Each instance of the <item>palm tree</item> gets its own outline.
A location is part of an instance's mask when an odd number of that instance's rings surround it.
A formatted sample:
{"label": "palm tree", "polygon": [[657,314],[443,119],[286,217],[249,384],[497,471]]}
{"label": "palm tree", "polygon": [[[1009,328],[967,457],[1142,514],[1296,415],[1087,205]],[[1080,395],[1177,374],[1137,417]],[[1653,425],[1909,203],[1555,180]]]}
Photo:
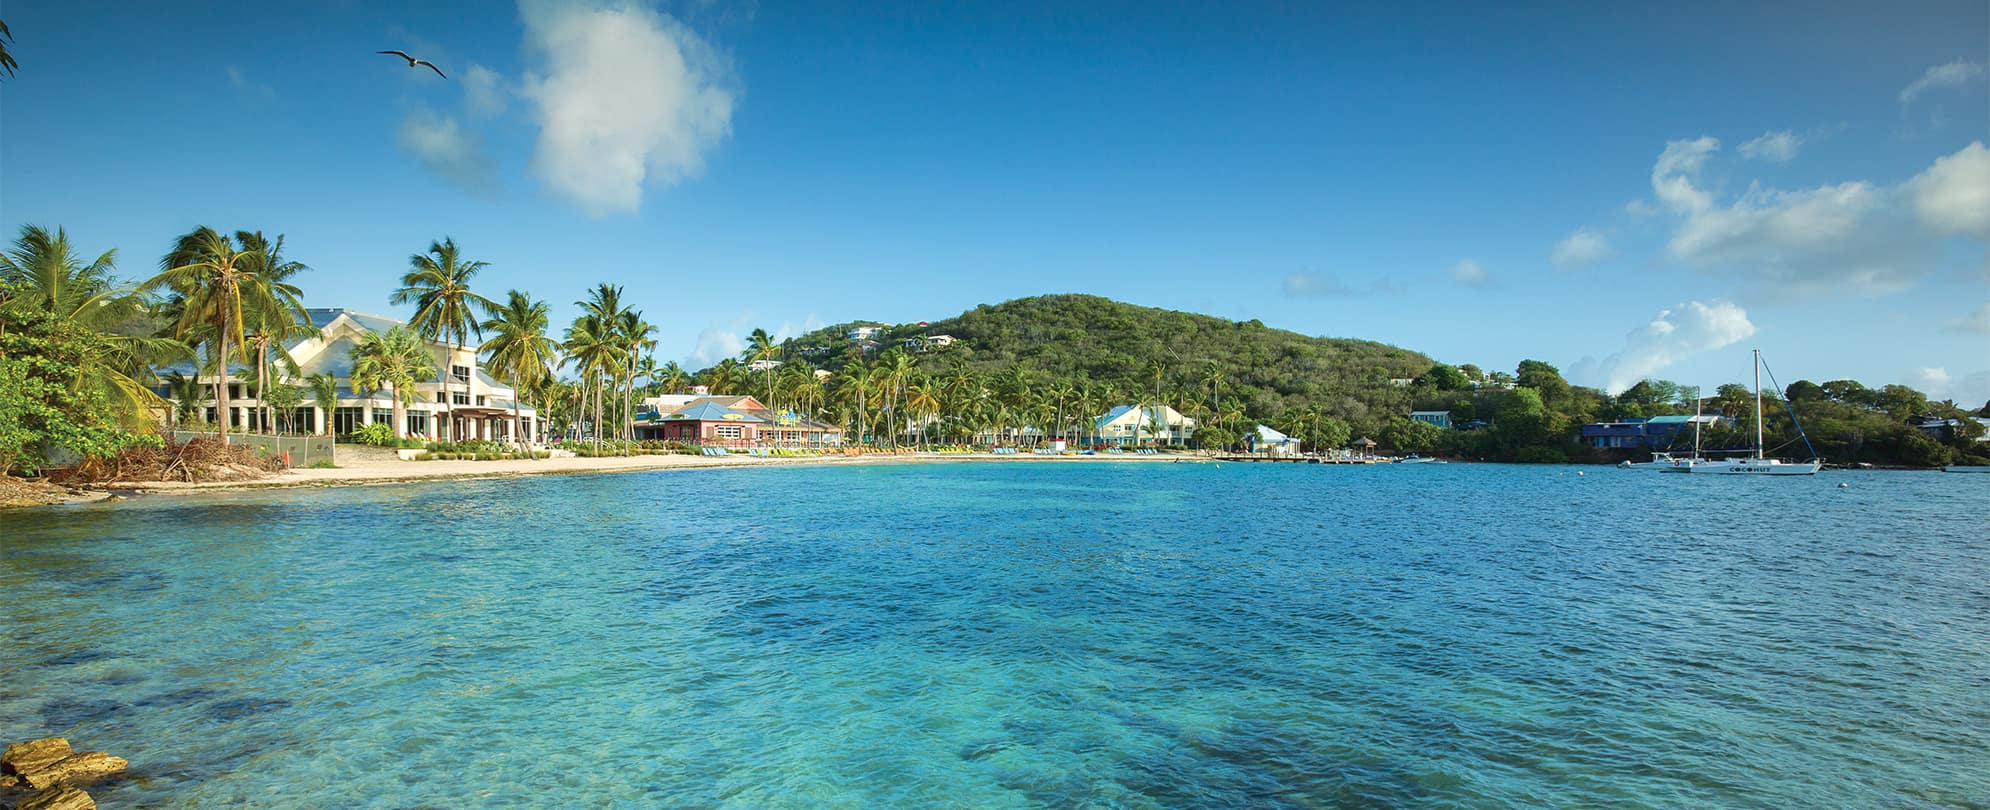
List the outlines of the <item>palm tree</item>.
{"label": "palm tree", "polygon": [[[779,349],[770,336],[763,328],[755,328],[748,337],[747,344],[741,358],[751,362],[767,363],[775,357]],[[768,400],[765,404],[771,408],[775,405],[773,399],[772,364],[763,365],[763,374],[766,383]]]}
{"label": "palm tree", "polygon": [[732,393],[738,383],[739,365],[733,358],[728,357],[722,359],[706,372],[706,385],[710,394],[715,395],[727,395]]}
{"label": "palm tree", "polygon": [[653,378],[665,394],[678,393],[690,384],[691,375],[687,372],[675,361],[668,361]]}
{"label": "palm tree", "polygon": [[580,414],[585,421],[587,413],[587,401],[594,403],[593,434],[595,449],[599,451],[603,391],[601,389],[606,376],[616,368],[622,344],[611,321],[592,313],[583,313],[567,330],[562,348],[577,364],[580,375]]}
{"label": "palm tree", "polygon": [[9,78],[14,77],[18,64],[7,49],[6,43],[11,40],[11,34],[4,22],[0,22],[0,71],[4,71]]}
{"label": "palm tree", "polygon": [[633,399],[638,356],[655,347],[655,327],[644,320],[641,311],[632,309],[623,309],[616,320],[616,334],[622,342],[618,358],[618,370],[622,373],[623,407],[617,425],[628,431],[628,437],[632,442],[634,438],[633,413]]}
{"label": "palm tree", "polygon": [[384,386],[389,388],[394,400],[393,427],[397,438],[406,437],[405,408],[414,400],[416,384],[434,374],[434,359],[420,336],[404,327],[396,326],[383,333],[368,331],[354,351],[351,376],[354,386],[372,390]]}
{"label": "palm tree", "polygon": [[331,435],[333,431],[333,418],[337,405],[337,377],[329,372],[319,372],[306,377],[306,384],[312,392],[315,401],[322,412],[321,421],[319,425],[321,432],[325,435]]}
{"label": "palm tree", "polygon": [[197,412],[201,391],[197,371],[193,376],[177,371],[167,373],[163,378],[174,403],[172,423],[175,429],[180,429],[185,422],[192,419]]}
{"label": "palm tree", "polygon": [[215,372],[217,431],[225,444],[230,420],[228,381],[232,347],[238,351],[246,343],[247,323],[255,317],[247,313],[265,313],[281,307],[255,270],[262,262],[258,252],[238,247],[231,237],[204,226],[179,237],[161,262],[162,271],[141,285],[141,289],[168,288],[180,298],[174,333],[183,338],[213,329],[209,335]]}
{"label": "palm tree", "polygon": [[[273,364],[282,364],[293,376],[299,373],[296,363],[286,349],[296,340],[317,335],[319,331],[310,324],[303,305],[301,290],[290,281],[291,277],[309,269],[304,263],[288,260],[282,253],[284,238],[280,233],[272,242],[259,231],[236,231],[235,239],[248,253],[249,269],[261,286],[268,290],[274,306],[245,314],[249,333],[244,349],[254,348],[256,390],[259,401],[275,376]],[[270,405],[264,403],[264,425],[270,425]]]}
{"label": "palm tree", "polygon": [[[439,435],[446,441],[456,440],[453,416],[454,397],[447,384],[457,349],[467,348],[468,337],[474,333],[481,339],[481,324],[476,312],[494,309],[495,303],[469,290],[470,280],[489,263],[461,257],[453,239],[446,237],[442,242],[432,242],[426,253],[410,255],[409,270],[401,280],[402,287],[392,294],[391,302],[398,305],[412,303],[418,307],[409,324],[427,341],[444,341],[448,349],[437,375],[443,391],[445,430]],[[470,375],[474,378],[475,354],[470,353]]]}
{"label": "palm tree", "polygon": [[149,389],[155,378],[153,368],[189,355],[184,343],[173,339],[119,334],[125,327],[144,314],[143,297],[117,284],[113,275],[115,250],[106,251],[86,266],[73,251],[65,231],[59,228],[52,234],[40,226],[25,225],[10,251],[0,251],[0,280],[15,286],[12,305],[34,307],[102,337],[82,359],[86,365],[78,377],[104,394],[107,401],[118,405],[124,422],[133,426],[149,421],[148,414],[166,403]]}
{"label": "palm tree", "polygon": [[488,317],[479,327],[494,334],[479,347],[479,352],[488,356],[486,367],[500,379],[510,382],[514,389],[513,403],[514,437],[522,454],[532,457],[525,444],[519,402],[526,394],[529,385],[550,375],[557,360],[558,346],[545,334],[550,322],[549,305],[543,301],[534,302],[526,293],[514,289],[509,291],[506,304],[489,309]]}

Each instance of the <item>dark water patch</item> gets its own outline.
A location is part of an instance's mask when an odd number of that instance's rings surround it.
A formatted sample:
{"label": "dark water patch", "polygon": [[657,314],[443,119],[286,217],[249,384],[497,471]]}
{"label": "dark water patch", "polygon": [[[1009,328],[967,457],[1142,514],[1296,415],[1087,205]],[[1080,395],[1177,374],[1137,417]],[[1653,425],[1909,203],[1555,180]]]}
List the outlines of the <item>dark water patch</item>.
{"label": "dark water patch", "polygon": [[192,687],[147,696],[135,702],[135,706],[148,709],[177,707],[209,700],[220,694],[210,688]]}
{"label": "dark water patch", "polygon": [[100,698],[92,699],[56,698],[44,703],[40,711],[45,727],[65,731],[82,725],[111,722],[121,713],[127,711],[130,707],[118,701]]}
{"label": "dark water patch", "polygon": [[272,698],[240,697],[221,700],[208,707],[205,713],[209,718],[226,721],[238,720],[269,712],[277,711],[292,706],[291,700]]}

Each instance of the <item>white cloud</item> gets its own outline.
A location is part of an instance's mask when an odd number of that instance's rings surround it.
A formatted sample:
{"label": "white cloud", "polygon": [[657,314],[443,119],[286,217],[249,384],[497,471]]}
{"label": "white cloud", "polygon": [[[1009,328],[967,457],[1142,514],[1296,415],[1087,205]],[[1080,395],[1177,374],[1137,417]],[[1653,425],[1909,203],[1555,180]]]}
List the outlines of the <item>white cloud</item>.
{"label": "white cloud", "polygon": [[1658,214],[1658,209],[1648,202],[1642,199],[1632,199],[1624,205],[1625,212],[1633,217],[1642,218]]}
{"label": "white cloud", "polygon": [[1586,384],[1598,385],[1613,394],[1620,392],[1660,370],[1692,355],[1725,347],[1753,335],[1756,330],[1744,309],[1730,302],[1717,300],[1709,302],[1692,301],[1663,311],[1651,321],[1627,334],[1624,349],[1600,360],[1586,356],[1571,367],[1571,379]]}
{"label": "white cloud", "polygon": [[1933,267],[1934,246],[1914,224],[1898,190],[1859,180],[1786,192],[1754,185],[1725,205],[1696,181],[1708,157],[1718,149],[1718,140],[1704,138],[1669,143],[1656,162],[1651,180],[1654,193],[1670,212],[1683,218],[1667,245],[1674,256],[1701,269],[1725,269],[1752,275],[1759,280],[1790,289],[1846,286],[1881,292],[1900,289]]}
{"label": "white cloud", "polygon": [[1768,132],[1741,145],[1738,150],[1745,158],[1766,161],[1774,163],[1785,163],[1795,158],[1805,139],[1789,130],[1779,132]]}
{"label": "white cloud", "polygon": [[1612,252],[1607,240],[1602,234],[1582,227],[1557,244],[1551,253],[1550,259],[1553,264],[1564,269],[1576,269],[1610,257]]}
{"label": "white cloud", "polygon": [[663,187],[700,171],[706,153],[729,134],[734,95],[725,85],[730,76],[714,50],[671,16],[633,5],[521,0],[527,45],[543,59],[544,72],[527,76],[521,94],[530,100],[541,129],[533,169],[551,191],[594,215],[638,210],[644,186]]}
{"label": "white cloud", "polygon": [[708,367],[727,357],[737,358],[745,348],[745,342],[739,333],[739,321],[729,327],[716,324],[709,325],[699,332],[693,351],[689,356],[691,367],[697,369]]}
{"label": "white cloud", "polygon": [[1947,394],[1951,381],[1950,373],[1943,367],[1925,367],[1912,369],[1908,376],[1910,386],[1934,398],[1940,398]]}
{"label": "white cloud", "polygon": [[472,63],[461,78],[464,87],[466,108],[473,117],[486,119],[496,117],[504,112],[509,102],[509,90],[505,87],[502,76],[495,71],[480,64]]}
{"label": "white cloud", "polygon": [[1401,286],[1388,279],[1376,279],[1363,288],[1348,284],[1332,274],[1304,271],[1288,274],[1284,281],[1283,288],[1286,295],[1292,297],[1335,298],[1350,298],[1370,294],[1384,294],[1400,292]]}
{"label": "white cloud", "polygon": [[482,193],[494,191],[498,184],[496,165],[486,152],[481,137],[461,127],[454,118],[439,115],[425,108],[417,108],[404,119],[397,133],[397,140],[401,149],[416,158],[425,166],[453,184],[467,191]]}
{"label": "white cloud", "polygon": [[1985,65],[1958,59],[1953,62],[1929,68],[1923,76],[1903,88],[1899,94],[1899,103],[1903,106],[1911,105],[1919,96],[1933,90],[1962,86],[1985,73]]}
{"label": "white cloud", "polygon": [[1489,286],[1493,280],[1480,264],[1470,258],[1465,258],[1456,263],[1450,270],[1451,277],[1459,283],[1467,286],[1478,287]]}
{"label": "white cloud", "polygon": [[1948,328],[1953,331],[1983,335],[1990,335],[1990,302],[1976,308],[1970,315],[1947,322]]}
{"label": "white cloud", "polygon": [[1937,159],[1932,166],[1909,182],[1915,210],[1924,224],[1940,233],[1964,233],[1990,239],[1990,152],[1980,140],[1951,155]]}
{"label": "white cloud", "polygon": [[1711,137],[1701,137],[1696,140],[1669,141],[1654,165],[1651,181],[1658,200],[1669,208],[1689,212],[1705,209],[1712,205],[1712,194],[1695,188],[1692,179],[1698,176],[1708,157],[1719,148],[1719,141]]}
{"label": "white cloud", "polygon": [[1990,370],[1982,370],[1965,375],[1946,392],[1946,397],[1954,400],[1958,406],[1972,410],[1978,409],[1990,403]]}

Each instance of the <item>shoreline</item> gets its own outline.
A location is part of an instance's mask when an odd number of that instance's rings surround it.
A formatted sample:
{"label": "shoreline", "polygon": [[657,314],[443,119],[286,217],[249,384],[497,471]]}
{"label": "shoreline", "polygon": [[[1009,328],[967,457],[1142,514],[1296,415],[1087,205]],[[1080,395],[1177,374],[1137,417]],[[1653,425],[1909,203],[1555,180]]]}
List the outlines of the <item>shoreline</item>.
{"label": "shoreline", "polygon": [[680,470],[780,466],[814,466],[949,462],[1073,462],[1142,463],[1171,462],[1179,456],[1040,456],[920,453],[849,456],[780,457],[727,456],[709,457],[682,454],[481,461],[368,461],[332,468],[295,468],[252,479],[196,482],[120,481],[89,485],[93,495],[44,506],[60,506],[134,495],[172,495],[257,490],[359,486],[462,480],[480,480],[557,475],[585,475]]}

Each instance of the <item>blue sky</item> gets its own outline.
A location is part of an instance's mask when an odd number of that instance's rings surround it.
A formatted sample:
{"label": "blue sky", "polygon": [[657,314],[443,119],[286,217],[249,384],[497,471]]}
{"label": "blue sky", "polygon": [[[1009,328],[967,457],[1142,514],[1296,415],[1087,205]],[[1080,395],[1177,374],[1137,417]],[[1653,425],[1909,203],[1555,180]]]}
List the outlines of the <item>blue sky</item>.
{"label": "blue sky", "polygon": [[[86,250],[117,248],[126,275],[148,274],[173,236],[200,224],[286,233],[311,304],[404,315],[386,301],[410,255],[446,234],[492,266],[479,280],[493,298],[514,287],[554,302],[561,325],[592,283],[614,282],[660,326],[660,357],[704,366],[756,325],[776,332],[857,319],[913,322],[1041,292],[1083,292],[1324,335],[1376,339],[1490,369],[1546,359],[1579,383],[1617,387],[1645,374],[1708,386],[1747,378],[1749,346],[1761,346],[1781,377],[1901,382],[1977,404],[1990,396],[1990,36],[1984,3],[1675,5],[1656,12],[1573,3],[1518,11],[1475,4],[1339,9],[1309,4],[693,4],[13,3],[4,9],[20,74],[0,81],[0,226],[63,225]],[[440,64],[447,80],[373,51],[400,48]]]}

